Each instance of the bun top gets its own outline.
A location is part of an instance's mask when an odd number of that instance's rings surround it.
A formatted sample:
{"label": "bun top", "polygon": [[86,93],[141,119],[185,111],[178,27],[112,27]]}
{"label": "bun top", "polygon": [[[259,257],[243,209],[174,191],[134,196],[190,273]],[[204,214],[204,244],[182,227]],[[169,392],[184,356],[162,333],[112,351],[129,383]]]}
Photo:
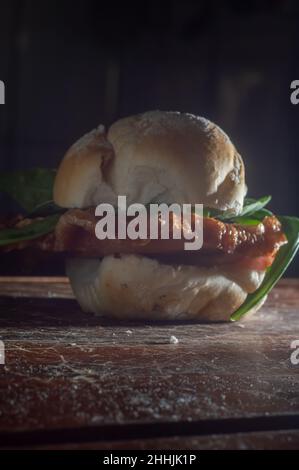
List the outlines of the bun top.
{"label": "bun top", "polygon": [[244,175],[244,165],[241,157],[228,137],[219,127],[206,119],[189,114],[176,112],[151,111],[146,113],[122,119],[114,123],[106,134],[102,126],[86,135],[71,147],[65,156],[58,170],[54,187],[54,201],[63,207],[77,207],[81,208],[105,202],[116,203],[118,195],[126,195],[128,204],[135,202],[146,204],[152,202],[202,203],[208,207],[237,214],[241,211],[246,190]]}

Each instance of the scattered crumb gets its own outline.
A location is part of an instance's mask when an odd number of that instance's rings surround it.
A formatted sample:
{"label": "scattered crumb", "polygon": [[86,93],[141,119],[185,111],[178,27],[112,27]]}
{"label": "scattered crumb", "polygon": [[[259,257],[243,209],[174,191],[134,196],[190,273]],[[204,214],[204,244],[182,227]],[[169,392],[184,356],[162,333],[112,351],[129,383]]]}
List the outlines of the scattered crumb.
{"label": "scattered crumb", "polygon": [[133,333],[132,330],[126,330],[126,332],[129,336],[130,335]]}
{"label": "scattered crumb", "polygon": [[178,338],[177,337],[172,335],[170,338],[169,342],[172,344],[178,344],[179,342]]}
{"label": "scattered crumb", "polygon": [[50,291],[48,291],[47,294],[48,298],[55,298],[56,296],[56,294],[54,292]]}

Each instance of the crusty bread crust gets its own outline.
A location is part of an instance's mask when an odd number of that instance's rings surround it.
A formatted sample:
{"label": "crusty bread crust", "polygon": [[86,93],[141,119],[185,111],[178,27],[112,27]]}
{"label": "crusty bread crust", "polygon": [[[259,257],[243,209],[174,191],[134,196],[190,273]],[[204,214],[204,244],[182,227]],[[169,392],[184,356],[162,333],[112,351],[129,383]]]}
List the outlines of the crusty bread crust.
{"label": "crusty bread crust", "polygon": [[60,206],[83,208],[103,202],[115,203],[117,195],[127,195],[129,204],[136,202],[146,204],[154,201],[170,203],[202,203],[209,207],[238,214],[242,208],[244,196],[246,192],[244,165],[241,157],[228,137],[219,127],[206,119],[185,113],[154,111],[122,119],[113,124],[106,135],[102,127],[87,134],[69,149],[58,170],[54,188],[54,200]]}
{"label": "crusty bread crust", "polygon": [[114,153],[112,145],[107,140],[105,131],[103,125],[99,127],[80,138],[77,142],[72,145],[65,155],[59,166],[55,180],[53,194],[55,203],[62,207],[69,208],[82,208],[97,204],[102,201],[115,203],[116,198],[110,186],[105,179],[105,168],[107,168],[114,157]]}

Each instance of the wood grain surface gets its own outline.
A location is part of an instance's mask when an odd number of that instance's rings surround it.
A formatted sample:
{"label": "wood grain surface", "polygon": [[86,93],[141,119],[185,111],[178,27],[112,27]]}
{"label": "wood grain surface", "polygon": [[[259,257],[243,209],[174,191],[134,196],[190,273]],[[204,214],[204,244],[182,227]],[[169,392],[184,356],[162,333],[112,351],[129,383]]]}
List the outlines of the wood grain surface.
{"label": "wood grain surface", "polygon": [[[5,365],[0,366],[0,446],[6,447],[121,448],[191,448],[299,448],[299,366],[290,362],[292,340],[299,340],[299,280],[283,280],[271,293],[264,307],[254,316],[238,323],[201,324],[188,322],[180,323],[158,323],[116,322],[82,313],[73,296],[66,278],[0,278],[0,338],[5,344]],[[171,342],[172,335],[178,339],[177,345]]]}

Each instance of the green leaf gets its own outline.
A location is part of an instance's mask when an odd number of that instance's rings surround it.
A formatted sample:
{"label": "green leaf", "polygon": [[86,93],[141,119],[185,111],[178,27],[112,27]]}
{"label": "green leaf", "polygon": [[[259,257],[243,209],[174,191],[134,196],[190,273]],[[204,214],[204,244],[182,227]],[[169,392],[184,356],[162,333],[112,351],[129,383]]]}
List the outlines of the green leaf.
{"label": "green leaf", "polygon": [[38,206],[52,199],[53,195],[53,188],[56,171],[51,169],[36,168],[31,170],[0,173],[0,190],[8,194],[24,209],[29,212],[33,211]]}
{"label": "green leaf", "polygon": [[0,246],[10,245],[11,244],[27,240],[34,239],[51,232],[54,231],[56,225],[60,217],[61,216],[56,214],[47,217],[41,220],[35,220],[30,224],[23,227],[17,228],[11,228],[0,230]]}
{"label": "green leaf", "polygon": [[[203,217],[211,217],[211,209],[207,208],[208,207],[203,207]],[[193,211],[193,208],[192,209]]]}
{"label": "green leaf", "polygon": [[257,225],[262,221],[257,218],[242,216],[243,217],[239,216],[241,217],[234,217],[233,222],[237,224],[246,225]]}
{"label": "green leaf", "polygon": [[252,218],[253,217],[258,220],[261,221],[267,216],[273,216],[273,213],[269,210],[264,208],[257,211],[252,214]]}
{"label": "green leaf", "polygon": [[[264,208],[271,200],[271,196],[264,196],[259,199],[245,198],[242,212],[237,216],[240,217],[247,217],[255,215],[258,212],[265,210]],[[231,217],[228,219],[234,221],[235,217]]]}
{"label": "green leaf", "polygon": [[208,216],[216,218],[221,221],[225,222],[238,223],[243,223],[242,219],[244,216],[244,224],[248,224],[249,219],[252,215],[253,220],[261,220],[267,215],[272,215],[272,213],[266,209],[264,209],[266,205],[270,202],[272,196],[264,196],[257,200],[252,198],[245,198],[242,212],[238,216],[234,216],[231,212],[226,212],[224,213],[218,210],[209,208],[204,208],[204,216]]}
{"label": "green leaf", "polygon": [[32,211],[28,214],[28,217],[42,217],[54,214],[61,214],[67,210],[67,209],[61,207],[56,205],[53,200],[49,200],[51,201],[47,201],[44,203],[39,205]]}
{"label": "green leaf", "polygon": [[264,208],[257,211],[250,215],[243,215],[234,217],[229,219],[230,224],[231,223],[235,223],[243,225],[256,225],[262,221],[267,216],[272,216],[273,214],[272,212]]}
{"label": "green leaf", "polygon": [[245,198],[243,209],[240,215],[241,217],[246,215],[247,216],[252,215],[258,211],[259,211],[265,207],[270,201],[271,200],[271,196],[264,196],[257,200],[250,198]]}
{"label": "green leaf", "polygon": [[282,227],[288,240],[287,244],[281,247],[272,266],[268,269],[263,282],[259,288],[253,293],[248,295],[244,303],[232,314],[230,319],[234,321],[238,320],[245,315],[248,311],[257,306],[264,296],[268,294],[283,274],[293,259],[297,252],[299,247],[299,218],[283,216],[279,216],[278,218],[282,224]]}

